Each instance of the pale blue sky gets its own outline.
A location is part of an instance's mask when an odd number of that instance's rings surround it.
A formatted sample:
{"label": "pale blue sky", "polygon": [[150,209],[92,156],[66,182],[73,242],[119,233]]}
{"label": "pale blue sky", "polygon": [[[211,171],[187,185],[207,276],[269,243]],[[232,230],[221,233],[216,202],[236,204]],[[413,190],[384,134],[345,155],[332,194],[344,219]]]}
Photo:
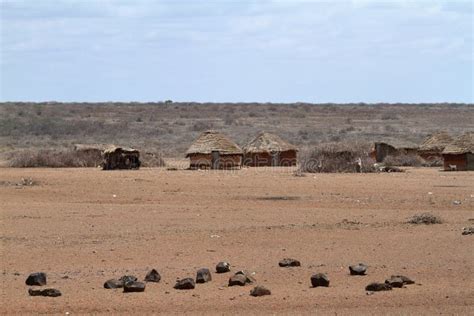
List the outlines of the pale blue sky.
{"label": "pale blue sky", "polygon": [[473,5],[471,1],[442,0],[398,1],[294,1],[288,0],[242,1],[224,1],[172,0],[164,1],[132,0],[35,0],[21,1],[1,0],[0,100],[59,101],[157,101],[171,99],[175,101],[248,102],[467,102],[473,102]]}

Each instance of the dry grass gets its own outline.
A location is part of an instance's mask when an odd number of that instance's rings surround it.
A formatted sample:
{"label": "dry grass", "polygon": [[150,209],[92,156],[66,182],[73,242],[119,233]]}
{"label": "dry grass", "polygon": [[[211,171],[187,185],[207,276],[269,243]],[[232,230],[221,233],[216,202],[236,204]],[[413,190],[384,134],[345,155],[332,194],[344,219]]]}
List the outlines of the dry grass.
{"label": "dry grass", "polygon": [[423,213],[421,214],[417,214],[413,216],[413,217],[409,219],[408,223],[413,224],[423,224],[427,225],[432,224],[441,224],[442,222],[442,220],[438,217],[430,213]]}
{"label": "dry grass", "polygon": [[10,153],[9,166],[22,168],[27,167],[51,167],[55,168],[72,167],[96,167],[100,165],[102,161],[97,155],[80,152],[69,150],[23,150]]}
{"label": "dry grass", "polygon": [[193,141],[202,131],[211,128],[221,131],[242,147],[260,131],[274,133],[302,149],[336,141],[343,142],[364,141],[371,142],[383,139],[404,140],[420,143],[426,136],[439,130],[441,126],[453,136],[472,129],[472,118],[474,114],[474,106],[455,104],[343,104],[271,104],[243,103],[234,104],[194,103],[172,103],[168,102],[144,103],[8,103],[0,103],[0,153],[20,149],[70,149],[74,143],[110,143],[137,148],[142,152],[160,152],[166,157],[183,157],[185,152]]}

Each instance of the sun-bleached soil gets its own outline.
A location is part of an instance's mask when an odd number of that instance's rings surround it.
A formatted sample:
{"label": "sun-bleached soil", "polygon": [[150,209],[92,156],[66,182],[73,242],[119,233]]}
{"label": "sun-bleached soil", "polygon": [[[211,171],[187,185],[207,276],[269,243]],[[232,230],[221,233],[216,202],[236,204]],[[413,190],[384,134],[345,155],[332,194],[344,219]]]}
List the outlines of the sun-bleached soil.
{"label": "sun-bleached soil", "polygon": [[[0,172],[1,258],[0,314],[137,314],[336,314],[471,314],[474,309],[474,236],[461,236],[461,228],[474,225],[474,172],[441,172],[436,169],[412,169],[396,174],[320,174],[297,177],[287,168],[244,169],[237,171],[199,171],[155,169],[107,172],[95,169],[17,169],[1,168]],[[198,268],[207,267],[213,271],[216,263],[223,260],[229,261],[234,271],[244,269],[254,272],[257,283],[269,288],[273,295],[255,298],[248,295],[252,286],[226,287],[230,274],[213,274],[213,280],[188,291],[173,290],[177,278],[194,277]],[[150,268],[155,268],[163,275],[160,284],[148,283],[144,293],[127,293],[102,288],[106,280],[130,273],[142,279]],[[60,289],[63,295],[57,298],[29,297],[25,279],[31,272],[47,272],[48,286]],[[382,282],[392,274],[403,274],[414,279],[417,283],[400,289],[366,295],[365,286],[372,281]],[[414,225],[406,223],[411,215],[429,211],[445,222],[435,225]],[[330,288],[310,288],[310,275],[318,272],[328,273]],[[368,276],[350,276],[347,267],[360,261],[369,265]],[[303,266],[294,268],[279,268],[278,261],[286,257],[299,259]],[[13,185],[28,177],[36,181],[35,185]]]}

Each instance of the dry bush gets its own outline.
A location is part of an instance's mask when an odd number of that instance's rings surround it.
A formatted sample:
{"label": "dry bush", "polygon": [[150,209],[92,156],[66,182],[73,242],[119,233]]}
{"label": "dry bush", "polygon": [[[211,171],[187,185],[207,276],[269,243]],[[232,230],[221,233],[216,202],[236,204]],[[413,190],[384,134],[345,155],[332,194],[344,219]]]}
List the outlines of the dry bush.
{"label": "dry bush", "polygon": [[9,166],[22,168],[31,167],[51,167],[55,168],[68,167],[96,167],[100,165],[103,159],[98,154],[69,150],[57,150],[43,149],[41,150],[24,150],[10,153]]}
{"label": "dry bush", "polygon": [[422,165],[425,167],[442,167],[444,163],[442,157],[431,157],[430,159],[426,159],[424,160]]}
{"label": "dry bush", "polygon": [[407,166],[418,167],[422,166],[425,162],[419,155],[413,154],[408,154],[400,153],[402,154],[394,155],[390,155],[386,157],[383,161],[384,166]]}
{"label": "dry bush", "polygon": [[[369,157],[370,146],[363,144],[349,144],[338,143],[334,144],[328,144],[318,147],[307,153],[300,156],[300,169],[302,172],[319,173],[352,173],[361,172],[366,173],[375,172],[374,164],[374,160]],[[361,168],[359,168],[358,162],[360,158]]]}
{"label": "dry bush", "polygon": [[164,167],[167,165],[166,164],[161,154],[157,153],[153,153],[147,152],[145,154],[140,157],[142,167]]}
{"label": "dry bush", "polygon": [[410,218],[410,221],[409,219],[408,223],[413,224],[423,224],[427,225],[432,224],[441,224],[442,222],[442,220],[438,217],[430,213],[423,213],[421,214],[417,214]]}

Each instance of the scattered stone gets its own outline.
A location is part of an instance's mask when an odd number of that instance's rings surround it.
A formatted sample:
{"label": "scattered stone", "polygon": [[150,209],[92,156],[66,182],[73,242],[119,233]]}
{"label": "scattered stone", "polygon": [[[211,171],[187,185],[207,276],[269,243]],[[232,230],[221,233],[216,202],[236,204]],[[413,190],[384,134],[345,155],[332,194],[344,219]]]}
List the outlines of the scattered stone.
{"label": "scattered stone", "polygon": [[393,288],[402,288],[404,284],[403,280],[401,278],[397,277],[392,277],[389,279],[385,280],[385,283],[390,285]]}
{"label": "scattered stone", "polygon": [[403,275],[393,275],[392,274],[391,279],[398,278],[400,278],[403,282],[404,285],[413,284],[415,283],[415,281],[411,279],[410,278]]}
{"label": "scattered stone", "polygon": [[271,291],[265,287],[263,286],[256,286],[250,291],[250,295],[256,297],[268,295],[271,295]]}
{"label": "scattered stone", "polygon": [[324,287],[328,287],[330,282],[329,279],[326,274],[320,273],[318,273],[311,276],[311,283],[313,287],[317,287],[321,286]]}
{"label": "scattered stone", "polygon": [[118,280],[124,283],[122,284],[125,284],[129,282],[133,282],[138,281],[137,277],[129,275],[125,275],[123,276]]}
{"label": "scattered stone", "polygon": [[33,289],[31,287],[28,291],[29,295],[32,296],[40,296],[53,297],[57,297],[62,295],[61,292],[57,289],[52,288],[44,289]]}
{"label": "scattered stone", "polygon": [[408,222],[408,223],[415,224],[427,224],[425,225],[432,224],[441,224],[442,222],[442,220],[438,217],[430,213],[421,213],[423,214],[418,214],[413,216]]}
{"label": "scattered stone", "polygon": [[230,272],[230,264],[227,262],[219,262],[216,266],[216,273],[223,273]]}
{"label": "scattered stone", "polygon": [[463,203],[459,200],[454,200],[453,203],[455,205],[460,205]]}
{"label": "scattered stone", "polygon": [[474,234],[474,227],[464,227],[462,230],[462,235],[470,235]]}
{"label": "scattered stone", "polygon": [[160,274],[159,273],[156,269],[151,269],[153,270],[149,271],[145,277],[144,281],[147,282],[160,282],[161,278]]}
{"label": "scattered stone", "polygon": [[108,289],[112,289],[123,288],[124,284],[122,281],[115,279],[109,279],[111,280],[107,280],[104,284],[104,288]]}
{"label": "scattered stone", "polygon": [[377,291],[383,291],[392,290],[392,286],[390,284],[373,282],[366,286],[365,290],[368,291],[376,292]]}
{"label": "scattered stone", "polygon": [[245,286],[247,282],[247,278],[245,275],[241,274],[236,274],[231,277],[230,277],[229,281],[228,286]]}
{"label": "scattered stone", "polygon": [[285,258],[279,262],[279,266],[282,267],[297,267],[301,266],[300,261],[299,261],[295,259],[287,258]]}
{"label": "scattered stone", "polygon": [[350,274],[353,275],[365,275],[368,267],[364,264],[362,263],[360,263],[356,265],[349,266]]}
{"label": "scattered stone", "polygon": [[244,275],[246,278],[246,283],[252,283],[256,282],[256,280],[252,275],[252,274],[247,271],[241,270],[234,273],[237,275]]}
{"label": "scattered stone", "polygon": [[38,273],[33,273],[29,275],[25,282],[26,284],[27,285],[32,286],[36,285],[41,286],[43,286],[47,284],[47,281],[46,274],[42,272],[36,272]]}
{"label": "scattered stone", "polygon": [[195,283],[194,279],[190,278],[186,278],[177,281],[174,287],[175,289],[184,290],[194,289],[195,287]]}
{"label": "scattered stone", "polygon": [[205,283],[211,281],[212,279],[211,273],[209,269],[207,268],[202,268],[197,271],[196,282],[197,283]]}
{"label": "scattered stone", "polygon": [[144,292],[145,290],[145,283],[136,281],[132,281],[124,284],[123,291],[124,293],[139,292]]}

